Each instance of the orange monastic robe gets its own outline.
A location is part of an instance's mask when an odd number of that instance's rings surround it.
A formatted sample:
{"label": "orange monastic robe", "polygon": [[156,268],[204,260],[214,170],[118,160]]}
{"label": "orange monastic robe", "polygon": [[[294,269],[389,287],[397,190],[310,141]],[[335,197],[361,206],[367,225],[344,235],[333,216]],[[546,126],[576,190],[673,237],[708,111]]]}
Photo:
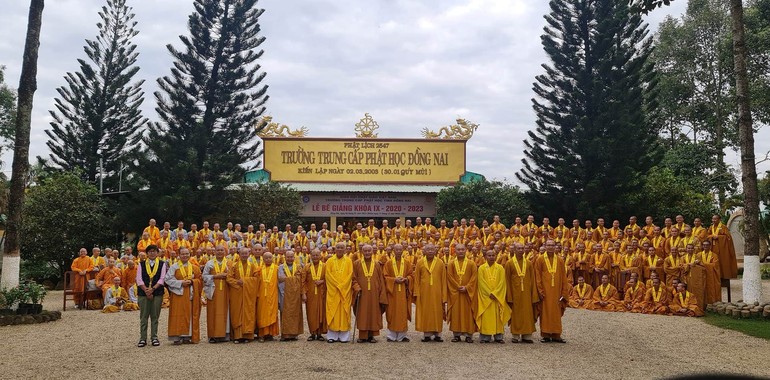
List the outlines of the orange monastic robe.
{"label": "orange monastic robe", "polygon": [[555,254],[551,258],[547,253],[538,257],[534,265],[538,295],[541,300],[538,308],[540,321],[540,327],[541,335],[545,337],[551,337],[560,336],[562,332],[562,325],[561,318],[566,307],[569,294],[569,285],[567,281],[566,273],[563,260]]}
{"label": "orange monastic robe", "polygon": [[507,283],[506,300],[512,309],[512,314],[510,324],[510,330],[512,335],[526,335],[535,332],[535,304],[539,302],[535,278],[534,269],[531,262],[525,258],[519,259],[514,255],[506,264],[505,268]]}
{"label": "orange monastic robe", "polygon": [[717,254],[720,265],[720,274],[723,279],[733,279],[737,278],[737,261],[732,237],[727,227],[720,222],[719,225],[708,228],[708,237],[711,238],[712,242],[713,251]]}
{"label": "orange monastic robe", "polygon": [[[241,260],[237,260],[228,270],[227,281],[229,289],[229,304],[231,327],[230,337],[232,340],[241,339],[253,340],[256,324],[256,316],[257,300],[259,284],[259,271],[257,266]],[[238,284],[238,280],[243,280],[243,285]]]}
{"label": "orange monastic robe", "polygon": [[[447,319],[449,323],[450,331],[456,334],[462,333],[473,334],[478,330],[476,325],[477,287],[477,266],[466,258],[462,260],[455,259],[448,265],[446,279],[447,277],[448,302]],[[465,287],[466,292],[460,292],[459,287]]]}
{"label": "orange monastic robe", "polygon": [[106,267],[97,274],[96,279],[96,283],[102,282],[101,288],[103,296],[105,294],[107,289],[113,286],[113,280],[116,276],[120,278],[122,274],[120,270],[116,267],[111,268]]}
{"label": "orange monastic robe", "polygon": [[641,310],[642,313],[647,314],[665,315],[669,314],[669,306],[670,293],[666,287],[661,284],[657,290],[652,286],[646,291]]}
{"label": "orange monastic robe", "polygon": [[[392,331],[397,332],[404,332],[408,330],[408,321],[411,321],[412,289],[414,285],[412,264],[403,258],[398,263],[395,258],[388,261],[383,267],[383,269],[388,300],[388,306],[386,312],[387,328]],[[395,281],[396,277],[402,277],[407,279],[406,283],[397,284]]]}
{"label": "orange monastic robe", "polygon": [[568,303],[569,307],[579,309],[590,309],[592,304],[593,294],[594,291],[592,286],[585,282],[582,287],[580,284],[576,285],[571,289]]}
{"label": "orange monastic robe", "polygon": [[443,261],[435,257],[429,264],[426,258],[419,260],[415,271],[415,281],[414,294],[416,301],[415,330],[423,332],[441,332],[443,329],[443,321],[446,317],[443,306],[448,300],[446,269]]}
{"label": "orange monastic robe", "polygon": [[646,294],[646,290],[644,285],[637,283],[635,288],[628,287],[625,292],[623,303],[623,309],[617,311],[627,311],[635,313],[641,312],[643,307],[644,302],[644,298]]}
{"label": "orange monastic robe", "polygon": [[722,300],[721,291],[721,276],[720,271],[721,269],[718,256],[711,251],[707,252],[701,252],[702,264],[704,266],[706,275],[705,282],[705,304],[711,304]]}
{"label": "orange monastic robe", "polygon": [[278,285],[278,264],[274,262],[269,266],[263,266],[260,271],[259,280],[259,285],[257,291],[257,323],[258,331],[257,335],[260,337],[271,336],[279,336],[278,309],[278,302],[279,298]]}
{"label": "orange monastic robe", "polygon": [[684,291],[673,296],[673,301],[670,306],[671,311],[676,314],[684,312],[684,315],[692,317],[699,317],[704,316],[702,309],[698,306],[698,302],[696,298],[693,294],[688,291]]}
{"label": "orange monastic robe", "polygon": [[[87,276],[94,268],[92,260],[89,256],[79,256],[72,261],[71,270],[75,272],[73,288],[76,293],[74,296],[76,305],[81,305],[83,297],[83,293],[86,288]],[[80,275],[80,271],[85,271],[85,274]]]}
{"label": "orange monastic robe", "polygon": [[[619,310],[622,306],[619,299],[617,288],[611,284],[607,283],[596,288],[593,295],[593,301],[591,307],[592,310],[609,311],[611,312]],[[599,302],[606,302],[609,304],[602,306]]]}

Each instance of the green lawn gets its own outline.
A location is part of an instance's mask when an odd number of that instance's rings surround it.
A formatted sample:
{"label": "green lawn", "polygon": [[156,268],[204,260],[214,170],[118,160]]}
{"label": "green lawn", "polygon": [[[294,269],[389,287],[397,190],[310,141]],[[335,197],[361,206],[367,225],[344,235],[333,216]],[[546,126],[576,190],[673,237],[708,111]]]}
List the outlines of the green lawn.
{"label": "green lawn", "polygon": [[703,319],[704,322],[722,328],[738,331],[748,335],[769,340],[770,340],[770,321],[753,319],[737,319],[727,316],[720,315],[715,313],[706,313],[706,315]]}

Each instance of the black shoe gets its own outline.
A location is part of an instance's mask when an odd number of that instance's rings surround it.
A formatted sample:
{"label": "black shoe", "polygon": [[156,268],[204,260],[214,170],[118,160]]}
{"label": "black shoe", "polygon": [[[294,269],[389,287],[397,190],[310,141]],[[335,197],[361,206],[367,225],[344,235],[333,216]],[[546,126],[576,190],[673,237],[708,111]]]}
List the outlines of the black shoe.
{"label": "black shoe", "polygon": [[369,341],[366,339],[357,339],[357,343],[363,343]]}
{"label": "black shoe", "polygon": [[566,340],[565,340],[561,338],[553,338],[552,341],[558,343],[567,343]]}
{"label": "black shoe", "polygon": [[491,342],[490,341],[484,340],[480,340],[481,345],[482,344],[486,344]]}
{"label": "black shoe", "polygon": [[396,342],[395,340],[388,338],[386,338],[386,341],[389,342]]}
{"label": "black shoe", "polygon": [[504,344],[504,340],[502,339],[495,339],[495,343]]}
{"label": "black shoe", "polygon": [[404,337],[401,341],[402,342],[410,342],[410,339],[408,337]]}
{"label": "black shoe", "polygon": [[337,341],[333,339],[329,339],[328,338],[327,343],[336,343]]}
{"label": "black shoe", "polygon": [[320,335],[316,335],[316,340],[320,341],[324,341],[326,340],[323,336],[319,334]]}
{"label": "black shoe", "polygon": [[145,347],[147,344],[147,342],[143,340],[140,340],[137,345],[137,347],[142,348],[140,347]]}
{"label": "black shoe", "polygon": [[316,339],[315,335],[312,335],[308,337],[307,340],[308,341],[314,341]]}
{"label": "black shoe", "polygon": [[550,338],[543,338],[539,341],[542,343],[551,343],[552,341],[552,339]]}
{"label": "black shoe", "polygon": [[519,339],[515,338],[512,338],[511,342],[514,343],[518,343],[520,342]]}
{"label": "black shoe", "polygon": [[432,341],[431,337],[426,337],[428,336],[424,337],[423,337],[421,341],[424,342],[430,342]]}
{"label": "black shoe", "polygon": [[473,338],[471,337],[466,337],[465,340],[466,343],[473,343]]}
{"label": "black shoe", "polygon": [[216,343],[216,339],[212,338],[209,338],[208,342],[211,344]]}
{"label": "black shoe", "polygon": [[462,339],[458,336],[456,336],[452,338],[451,341],[452,342],[458,342]]}
{"label": "black shoe", "polygon": [[160,346],[160,342],[157,338],[153,338],[151,343],[153,347],[154,346]]}
{"label": "black shoe", "polygon": [[533,340],[527,339],[522,339],[522,343],[529,344],[533,344],[534,342]]}
{"label": "black shoe", "polygon": [[368,340],[369,343],[377,343],[377,341],[374,337],[370,337]]}
{"label": "black shoe", "polygon": [[435,342],[443,342],[443,339],[439,336],[435,336],[434,339]]}

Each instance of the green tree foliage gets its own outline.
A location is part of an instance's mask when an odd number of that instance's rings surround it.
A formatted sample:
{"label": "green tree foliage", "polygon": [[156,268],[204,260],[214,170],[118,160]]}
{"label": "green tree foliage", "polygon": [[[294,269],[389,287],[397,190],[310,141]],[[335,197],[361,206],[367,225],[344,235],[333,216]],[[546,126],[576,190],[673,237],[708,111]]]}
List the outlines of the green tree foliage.
{"label": "green tree foliage", "polygon": [[103,160],[104,181],[105,191],[118,189],[118,173],[126,163],[126,155],[138,145],[141,131],[147,122],[140,110],[144,94],[141,88],[144,80],[132,81],[140,68],[135,65],[138,56],[137,47],[131,40],[138,34],[131,7],[126,6],[126,0],[107,0],[107,5],[103,6],[99,14],[101,21],[97,23],[99,33],[95,40],[87,40],[84,49],[87,59],[79,59],[80,69],[77,73],[67,73],[65,77],[67,85],[57,89],[60,97],[55,100],[56,110],[49,111],[54,120],[51,124],[52,129],[45,131],[50,139],[47,144],[51,151],[51,161],[66,171],[80,170],[87,181],[97,183],[99,176],[99,159]]}
{"label": "green tree foliage", "polygon": [[533,210],[542,215],[594,218],[601,215],[636,213],[637,205],[631,203],[631,195],[643,186],[644,174],[658,161],[657,140],[658,130],[648,118],[648,113],[655,108],[656,83],[652,67],[648,62],[652,41],[640,15],[630,12],[627,3],[606,1],[551,0],[551,12],[545,16],[547,24],[541,40],[550,62],[543,65],[546,73],[535,78],[533,103],[537,118],[537,127],[525,142],[524,168],[515,175],[530,189],[528,193]]}
{"label": "green tree foliage", "polygon": [[224,196],[224,200],[220,204],[219,208],[212,219],[220,221],[230,221],[241,223],[244,227],[249,224],[257,225],[262,222],[267,226],[282,226],[288,223],[299,224],[299,214],[302,208],[301,196],[299,192],[287,186],[272,181],[270,182],[237,186],[235,189],[229,189]]}
{"label": "green tree foliage", "polygon": [[517,216],[525,218],[531,211],[524,195],[518,187],[500,182],[483,180],[485,181],[472,181],[468,183],[460,183],[452,187],[444,189],[438,193],[436,200],[438,220],[446,219],[451,226],[451,220],[465,218],[476,218],[478,226],[485,219],[491,222],[494,215],[499,215],[503,223],[508,225],[512,224]]}
{"label": "green tree foliage", "polygon": [[[738,135],[735,127],[738,110],[736,104],[731,22],[728,4],[721,0],[690,0],[685,14],[679,19],[668,17],[660,24],[655,52],[652,56],[659,74],[659,86],[660,90],[658,116],[664,126],[663,135],[667,146],[673,149],[679,144],[695,143],[695,149],[706,153],[703,173],[712,180],[705,184],[703,190],[717,192],[720,206],[724,209],[726,197],[737,189],[737,182],[725,160],[725,149],[738,147]],[[770,95],[770,84],[767,47],[770,33],[762,33],[763,26],[761,2],[747,9],[747,13],[752,15],[752,26],[747,25],[752,101],[760,101],[753,114],[758,120],[767,122],[768,111],[762,105]]]}
{"label": "green tree foliage", "polygon": [[139,186],[150,186],[152,199],[158,206],[157,215],[165,215],[171,218],[198,219],[214,211],[222,189],[231,184],[242,180],[246,167],[256,164],[261,151],[257,133],[262,124],[259,118],[265,108],[267,86],[261,84],[265,75],[258,62],[263,53],[259,48],[263,41],[258,20],[264,9],[257,9],[257,0],[195,0],[195,9],[188,19],[189,36],[180,36],[183,49],[167,46],[175,61],[170,75],[157,80],[161,91],[155,93],[160,122],[151,124],[148,133],[144,139],[147,149],[141,156],[136,170],[144,182]]}
{"label": "green tree foliage", "polygon": [[674,171],[667,167],[655,167],[650,172],[641,191],[633,195],[635,203],[639,205],[637,215],[652,215],[656,221],[661,221],[668,217],[672,217],[681,214],[688,220],[698,217],[707,222],[711,215],[718,213],[713,196],[696,190],[687,179],[676,175]]}
{"label": "green tree foliage", "polygon": [[33,263],[48,263],[61,273],[67,269],[81,247],[103,246],[112,239],[109,232],[107,215],[105,205],[94,185],[83,182],[79,174],[63,172],[54,174],[44,179],[36,186],[30,187],[23,207],[24,221],[21,232],[22,260]]}
{"label": "green tree foliage", "polygon": [[15,125],[16,105],[16,92],[5,83],[5,66],[0,66],[0,155],[2,151],[11,147],[15,132],[14,123]]}

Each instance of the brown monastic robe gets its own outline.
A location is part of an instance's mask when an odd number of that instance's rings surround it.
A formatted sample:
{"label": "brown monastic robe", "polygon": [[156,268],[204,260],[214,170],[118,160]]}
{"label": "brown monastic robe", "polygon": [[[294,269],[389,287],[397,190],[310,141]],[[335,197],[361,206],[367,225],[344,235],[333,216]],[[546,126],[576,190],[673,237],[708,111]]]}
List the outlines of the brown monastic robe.
{"label": "brown monastic robe", "polygon": [[[386,319],[388,323],[388,329],[397,332],[403,332],[408,330],[408,321],[411,321],[412,290],[411,289],[414,285],[412,264],[402,257],[400,263],[397,263],[394,258],[388,261],[383,267],[386,288],[388,300],[388,305],[386,313]],[[400,284],[395,284],[396,271],[394,263],[400,271],[404,264],[402,277],[407,278],[407,282]]]}
{"label": "brown monastic robe", "polygon": [[[554,253],[554,258],[549,257],[547,253],[538,257],[534,265],[538,295],[541,301],[538,305],[539,316],[540,320],[540,329],[542,337],[557,337],[561,335],[562,331],[562,327],[561,318],[566,307],[569,294],[569,286],[567,282],[566,274],[563,260]],[[554,272],[548,271],[550,267]],[[547,264],[545,260],[550,260]],[[556,265],[555,270],[552,265]]]}
{"label": "brown monastic robe", "polygon": [[305,273],[303,277],[304,281],[304,287],[303,291],[306,296],[306,314],[308,327],[310,334],[318,335],[327,333],[327,327],[325,311],[326,291],[326,284],[316,285],[313,276],[313,269],[318,279],[325,282],[325,272],[323,263],[319,261],[318,265],[309,264],[304,267]]}
{"label": "brown monastic robe", "polygon": [[[535,330],[535,304],[539,301],[535,279],[534,269],[532,263],[524,257],[520,261],[514,254],[505,266],[507,287],[506,298],[507,303],[511,305],[512,311],[510,326],[511,335],[520,335],[532,334]],[[523,274],[520,276],[514,264],[514,259],[518,264]]]}
{"label": "brown monastic robe", "polygon": [[[232,340],[241,339],[253,339],[256,326],[257,291],[259,286],[258,271],[258,266],[252,264],[249,271],[249,265],[238,259],[230,268],[227,277],[227,282],[229,290],[229,304],[231,327],[230,337]],[[236,281],[241,278],[244,284],[240,285]],[[245,273],[241,276],[241,270]]]}
{"label": "brown monastic robe", "polygon": [[[365,339],[379,335],[383,325],[382,315],[388,302],[384,276],[380,263],[373,258],[367,264],[364,259],[358,260],[353,265],[353,285],[354,296],[360,292],[360,296],[356,296],[359,302],[355,306],[357,312],[356,317],[356,324],[360,332],[359,339]],[[372,276],[366,276],[366,272],[370,272]],[[364,270],[363,265],[367,265],[367,271]]]}
{"label": "brown monastic robe", "polygon": [[297,266],[296,272],[288,269],[285,263],[279,268],[279,275],[278,277],[283,289],[280,296],[280,322],[281,334],[284,336],[295,336],[304,333],[304,324],[302,306],[302,291],[304,270],[300,267],[299,260],[295,260],[292,266]]}

